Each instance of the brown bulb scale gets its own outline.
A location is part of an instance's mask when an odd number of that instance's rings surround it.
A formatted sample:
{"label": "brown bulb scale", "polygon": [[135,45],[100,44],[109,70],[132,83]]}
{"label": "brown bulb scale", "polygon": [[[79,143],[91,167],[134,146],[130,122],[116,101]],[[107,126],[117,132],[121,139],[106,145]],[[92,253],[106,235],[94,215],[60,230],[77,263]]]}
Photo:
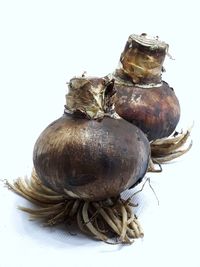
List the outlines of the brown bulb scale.
{"label": "brown bulb scale", "polygon": [[33,161],[36,172],[42,182],[47,186],[57,192],[62,193],[67,192],[73,197],[88,200],[100,200],[117,196],[123,191],[131,187],[141,179],[146,172],[148,166],[149,148],[149,144],[143,133],[139,129],[122,119],[117,119],[106,117],[100,121],[96,120],[89,120],[85,118],[78,118],[73,115],[66,114],[45,129],[37,141],[34,150],[34,154]]}
{"label": "brown bulb scale", "polygon": [[166,82],[162,82],[162,84],[158,87],[152,87],[147,89],[140,87],[136,85],[132,86],[127,86],[118,84],[114,85],[117,91],[117,95],[115,104],[116,112],[122,117],[128,121],[132,123],[141,129],[147,136],[150,141],[169,136],[173,133],[178,123],[180,116],[180,108],[178,100],[173,90]]}

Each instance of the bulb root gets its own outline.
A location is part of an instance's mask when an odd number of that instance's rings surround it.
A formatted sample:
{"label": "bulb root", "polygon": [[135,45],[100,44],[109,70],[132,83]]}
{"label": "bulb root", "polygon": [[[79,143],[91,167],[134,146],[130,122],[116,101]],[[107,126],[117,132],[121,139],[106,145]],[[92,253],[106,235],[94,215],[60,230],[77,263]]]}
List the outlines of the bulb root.
{"label": "bulb root", "polygon": [[65,223],[71,221],[75,222],[81,232],[98,240],[101,240],[109,244],[131,244],[135,239],[143,237],[143,233],[135,214],[133,214],[133,206],[130,200],[126,201],[121,199],[120,197],[98,201],[88,201],[80,199],[73,199],[68,195],[66,193],[60,194],[45,186],[38,177],[35,171],[33,170],[30,180],[26,178],[19,178],[12,184],[6,180],[5,184],[9,189],[36,205],[36,208],[19,207],[19,209],[29,214],[31,220],[41,220],[44,224],[44,226],[53,226],[61,223]]}
{"label": "bulb root", "polygon": [[[176,132],[171,136],[166,138],[158,139],[154,141],[151,142],[151,157],[148,169],[148,172],[158,172],[162,171],[161,164],[166,163],[175,159],[183,155],[189,151],[191,149],[192,145],[192,141],[190,141],[189,145],[186,145],[190,136],[191,131],[192,127],[190,127],[187,131],[178,133]],[[155,168],[156,163],[160,168],[160,169]]]}

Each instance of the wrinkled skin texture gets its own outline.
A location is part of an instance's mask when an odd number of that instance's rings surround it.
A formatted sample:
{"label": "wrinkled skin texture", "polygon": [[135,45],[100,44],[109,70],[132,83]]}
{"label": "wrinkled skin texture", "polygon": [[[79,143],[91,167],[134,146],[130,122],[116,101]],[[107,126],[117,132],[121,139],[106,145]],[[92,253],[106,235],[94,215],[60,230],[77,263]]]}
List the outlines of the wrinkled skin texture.
{"label": "wrinkled skin texture", "polygon": [[180,118],[180,106],[177,98],[172,88],[164,81],[160,87],[144,88],[133,86],[115,84],[115,88],[117,91],[115,106],[116,111],[121,117],[139,127],[147,136],[150,141],[155,140],[159,138],[168,137],[175,129],[177,125]]}
{"label": "wrinkled skin texture", "polygon": [[87,200],[99,200],[117,196],[123,191],[131,187],[140,182],[146,172],[148,165],[150,149],[148,140],[140,129],[122,119],[113,119],[109,117],[104,117],[101,121],[75,117],[74,115],[66,114],[48,126],[40,135],[35,145],[33,159],[36,172],[43,183],[50,188],[60,193],[63,193],[64,188],[71,192],[79,198]]}

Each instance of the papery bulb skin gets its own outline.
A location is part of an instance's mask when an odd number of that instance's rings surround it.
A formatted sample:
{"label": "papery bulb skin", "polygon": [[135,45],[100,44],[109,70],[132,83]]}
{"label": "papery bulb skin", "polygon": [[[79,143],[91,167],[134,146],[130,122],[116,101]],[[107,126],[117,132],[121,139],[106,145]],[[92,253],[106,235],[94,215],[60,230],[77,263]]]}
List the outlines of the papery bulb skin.
{"label": "papery bulb skin", "polygon": [[137,86],[116,85],[117,93],[116,101],[115,106],[116,111],[121,117],[139,127],[147,136],[150,141],[169,136],[175,129],[179,121],[180,117],[180,107],[179,102],[172,88],[164,81],[161,86],[157,87],[152,87],[147,90]]}

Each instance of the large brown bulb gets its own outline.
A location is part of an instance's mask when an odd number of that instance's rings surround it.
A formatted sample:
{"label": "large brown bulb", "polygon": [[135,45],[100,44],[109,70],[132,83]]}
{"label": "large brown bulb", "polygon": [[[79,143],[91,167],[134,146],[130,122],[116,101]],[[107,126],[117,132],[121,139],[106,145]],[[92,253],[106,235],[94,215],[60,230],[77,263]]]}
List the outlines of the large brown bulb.
{"label": "large brown bulb", "polygon": [[116,80],[115,87],[117,94],[115,106],[117,113],[123,118],[139,127],[147,136],[150,141],[166,137],[172,134],[176,127],[180,118],[180,107],[179,102],[173,90],[166,82],[162,81],[163,62],[168,51],[168,44],[157,39],[159,38],[150,38],[145,34],[140,35],[131,35],[129,38],[121,55],[119,66],[113,75]]}
{"label": "large brown bulb", "polygon": [[146,172],[148,166],[149,150],[149,146],[148,141],[142,131],[124,120],[105,117],[101,121],[79,118],[67,114],[48,126],[40,136],[35,145],[33,159],[36,172],[42,182],[48,187],[62,194],[65,188],[70,193],[72,197],[88,200],[95,200],[106,199],[110,197],[118,196],[121,192],[133,186],[142,179]]}
{"label": "large brown bulb", "polygon": [[136,86],[115,85],[117,92],[115,107],[117,113],[123,118],[137,126],[146,134],[149,140],[153,140],[169,136],[175,129],[179,121],[180,117],[180,107],[179,102],[172,88],[164,81],[161,86],[157,87],[152,87],[147,89]]}

